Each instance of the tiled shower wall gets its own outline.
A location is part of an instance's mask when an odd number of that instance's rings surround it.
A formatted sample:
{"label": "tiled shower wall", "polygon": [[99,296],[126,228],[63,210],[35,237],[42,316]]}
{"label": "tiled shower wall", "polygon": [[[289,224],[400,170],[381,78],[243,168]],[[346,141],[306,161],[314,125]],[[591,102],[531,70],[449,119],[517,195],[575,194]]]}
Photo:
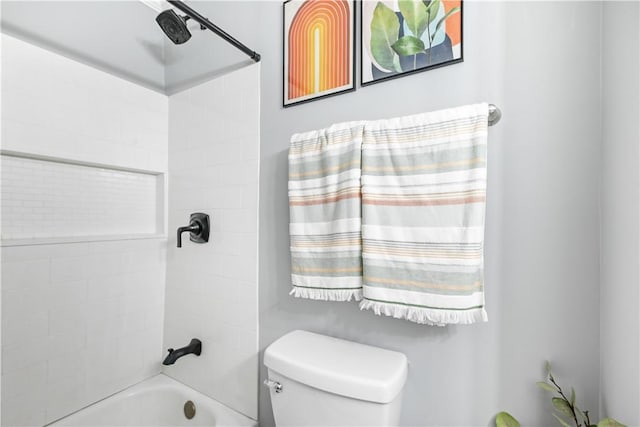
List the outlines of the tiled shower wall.
{"label": "tiled shower wall", "polygon": [[260,65],[255,64],[169,97],[169,156],[169,231],[188,223],[190,212],[204,212],[211,216],[212,231],[209,244],[196,244],[183,238],[183,247],[178,250],[174,234],[169,236],[164,341],[164,347],[181,347],[195,337],[202,339],[203,348],[201,357],[187,356],[174,365],[163,368],[165,373],[252,418],[257,419],[258,352],[257,305],[258,196],[260,131],[259,85]]}
{"label": "tiled shower wall", "polygon": [[[4,240],[2,250],[2,426],[43,425],[161,371],[166,240],[137,227],[109,230],[111,242],[84,236],[63,239],[64,243],[37,244]],[[38,157],[56,157],[79,163],[97,163],[118,169],[137,169],[161,174],[167,171],[167,132],[168,102],[165,96],[2,34],[2,149]],[[120,234],[138,232],[150,234],[148,239],[128,239]],[[35,216],[44,204],[35,198],[29,207]],[[2,177],[16,180],[8,185],[21,185],[20,176],[11,175]],[[65,200],[76,197],[75,203],[87,203],[71,192]],[[51,222],[51,236],[59,229]]]}
{"label": "tiled shower wall", "polygon": [[42,426],[155,374],[160,371],[164,287],[165,241],[159,239],[2,247],[2,426]]}
{"label": "tiled shower wall", "polygon": [[164,172],[167,167],[167,100],[165,96],[6,35],[2,33],[2,149],[127,168]]}

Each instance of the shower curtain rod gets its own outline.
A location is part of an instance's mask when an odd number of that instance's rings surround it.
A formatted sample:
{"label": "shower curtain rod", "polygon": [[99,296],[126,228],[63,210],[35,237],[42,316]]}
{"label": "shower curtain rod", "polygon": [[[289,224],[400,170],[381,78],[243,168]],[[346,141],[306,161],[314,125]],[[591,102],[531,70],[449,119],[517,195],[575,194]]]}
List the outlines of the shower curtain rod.
{"label": "shower curtain rod", "polygon": [[488,120],[488,125],[491,126],[497,124],[500,120],[502,116],[501,110],[495,105],[493,104],[489,104],[488,107],[489,111]]}
{"label": "shower curtain rod", "polygon": [[167,0],[167,2],[184,13],[202,26],[210,30],[235,47],[247,55],[256,62],[259,62],[261,58],[260,54],[252,50],[217,26],[204,17],[180,0]]}

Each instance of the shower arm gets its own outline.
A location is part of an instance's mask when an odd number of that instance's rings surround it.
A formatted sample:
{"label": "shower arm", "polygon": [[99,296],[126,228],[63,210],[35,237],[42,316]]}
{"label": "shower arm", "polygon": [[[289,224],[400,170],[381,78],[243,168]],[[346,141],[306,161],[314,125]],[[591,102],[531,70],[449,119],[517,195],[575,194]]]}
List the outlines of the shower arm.
{"label": "shower arm", "polygon": [[259,62],[261,58],[260,54],[252,50],[217,26],[204,17],[180,0],[167,0],[167,2],[184,13],[190,18],[199,23],[203,27],[210,30],[229,43],[247,55],[256,62]]}

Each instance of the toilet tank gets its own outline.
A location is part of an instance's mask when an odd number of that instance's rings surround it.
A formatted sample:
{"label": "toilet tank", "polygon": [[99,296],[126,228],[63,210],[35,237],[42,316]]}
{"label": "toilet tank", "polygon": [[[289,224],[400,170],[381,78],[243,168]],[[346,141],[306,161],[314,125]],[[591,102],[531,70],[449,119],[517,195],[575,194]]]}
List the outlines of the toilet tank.
{"label": "toilet tank", "polygon": [[402,399],[402,391],[407,375],[407,358],[402,353],[299,330],[281,337],[267,348],[264,355],[264,363],[268,370],[268,381],[276,426],[398,426]]}

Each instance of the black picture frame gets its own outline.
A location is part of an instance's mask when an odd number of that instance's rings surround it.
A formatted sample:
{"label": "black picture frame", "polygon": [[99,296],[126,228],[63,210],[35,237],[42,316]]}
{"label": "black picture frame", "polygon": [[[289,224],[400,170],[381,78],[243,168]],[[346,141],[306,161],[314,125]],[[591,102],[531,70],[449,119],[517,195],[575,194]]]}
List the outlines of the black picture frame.
{"label": "black picture frame", "polygon": [[[448,61],[428,66],[413,70],[410,70],[376,79],[366,82],[364,80],[364,56],[365,42],[363,32],[364,25],[366,25],[363,18],[363,11],[364,7],[361,3],[360,8],[360,59],[359,63],[360,71],[360,85],[363,87],[407,76],[455,64],[464,62],[464,0],[460,0],[460,20],[461,24],[460,29],[461,42],[460,47],[460,58],[453,59]],[[364,0],[368,2],[373,0]]]}
{"label": "black picture frame", "polygon": [[338,91],[320,95],[313,97],[287,103],[285,86],[287,85],[288,81],[287,68],[285,60],[287,40],[286,27],[286,6],[294,0],[284,0],[282,8],[282,96],[282,107],[286,108],[347,93],[356,91],[356,70],[357,60],[356,56],[357,40],[357,0],[351,0],[348,2],[351,7],[353,17],[351,27],[352,34],[351,51],[351,87]]}

